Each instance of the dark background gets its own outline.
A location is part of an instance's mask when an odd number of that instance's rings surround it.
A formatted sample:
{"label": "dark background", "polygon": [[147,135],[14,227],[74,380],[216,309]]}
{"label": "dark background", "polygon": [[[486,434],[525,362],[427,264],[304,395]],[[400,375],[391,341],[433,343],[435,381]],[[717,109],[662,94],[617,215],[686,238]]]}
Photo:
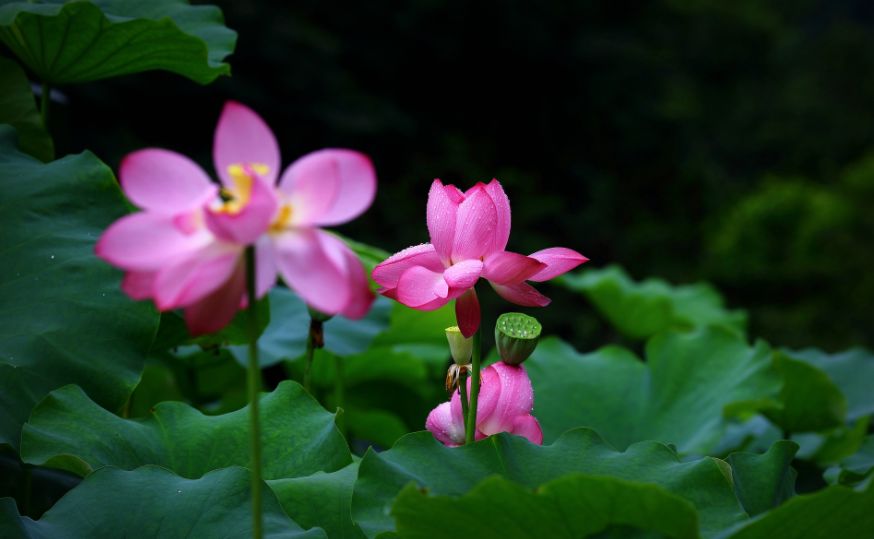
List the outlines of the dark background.
{"label": "dark background", "polygon": [[[874,293],[871,242],[874,225],[874,3],[867,0],[778,1],[720,0],[534,2],[406,1],[334,2],[216,1],[239,36],[231,76],[204,87],[172,74],[152,73],[61,89],[67,101],[54,107],[53,125],[60,154],[90,149],[116,169],[123,154],[145,146],[162,146],[190,155],[209,168],[213,130],[224,99],[238,99],[257,110],[277,133],[286,163],[308,151],[327,146],[355,148],[373,156],[380,182],[376,202],[365,216],[339,231],[392,252],[427,240],[424,218],[427,189],[435,177],[464,186],[497,176],[503,183],[514,205],[510,249],[526,253],[553,245],[571,246],[590,257],[592,266],[620,263],[636,278],[660,276],[675,282],[710,280],[726,295],[729,305],[750,310],[752,335],[789,347],[816,345],[832,351],[858,344],[874,345],[871,310]],[[554,299],[553,307],[538,312],[550,333],[561,333],[586,350],[613,339],[583,299],[547,283],[540,288]],[[489,309],[506,309],[507,305],[487,299]]]}

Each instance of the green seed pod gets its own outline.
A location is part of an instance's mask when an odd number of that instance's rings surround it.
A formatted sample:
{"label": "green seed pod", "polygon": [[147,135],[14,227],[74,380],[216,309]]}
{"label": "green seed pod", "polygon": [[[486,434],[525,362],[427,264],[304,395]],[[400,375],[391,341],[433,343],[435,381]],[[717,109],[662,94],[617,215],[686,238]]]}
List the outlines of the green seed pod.
{"label": "green seed pod", "polygon": [[445,331],[452,357],[455,363],[462,366],[470,363],[472,354],[472,338],[465,338],[457,326],[453,326],[445,329]]}
{"label": "green seed pod", "polygon": [[535,349],[542,329],[541,325],[536,318],[520,313],[504,313],[498,318],[495,328],[495,339],[500,359],[505,363],[512,365],[518,365],[525,361]]}

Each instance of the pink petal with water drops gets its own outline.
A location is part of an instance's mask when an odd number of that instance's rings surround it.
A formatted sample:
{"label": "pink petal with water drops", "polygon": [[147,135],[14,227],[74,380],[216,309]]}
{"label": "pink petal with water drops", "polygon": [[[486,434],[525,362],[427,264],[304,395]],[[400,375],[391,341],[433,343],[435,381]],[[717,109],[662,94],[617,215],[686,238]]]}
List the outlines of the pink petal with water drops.
{"label": "pink petal with water drops", "polygon": [[458,207],[462,200],[463,195],[452,186],[445,187],[439,179],[435,179],[432,183],[429,193],[426,211],[426,223],[430,235],[431,243],[445,266],[450,264],[453,243],[456,232],[456,226]]}
{"label": "pink petal with water drops", "polygon": [[140,212],[123,217],[115,222],[103,232],[95,247],[95,252],[99,257],[116,266],[127,270],[144,271],[157,270],[181,256],[185,256],[200,249],[210,241],[208,234],[182,232],[171,217],[150,212]]}
{"label": "pink petal with water drops", "polygon": [[432,244],[421,244],[403,250],[393,255],[376,266],[372,273],[373,279],[388,292],[396,288],[401,275],[408,269],[415,266],[422,266],[432,271],[439,272],[443,271],[443,265],[437,253]]}
{"label": "pink petal with water drops", "polygon": [[277,210],[278,203],[274,188],[261,179],[255,176],[252,181],[249,197],[238,211],[229,211],[219,208],[209,208],[205,213],[205,220],[208,227],[219,239],[233,243],[248,245],[253,243],[268,230]]}
{"label": "pink petal with water drops", "polygon": [[424,305],[443,300],[448,301],[449,288],[443,277],[442,272],[435,272],[421,266],[415,266],[406,270],[399,279],[397,289],[399,302],[410,307],[418,308]]}
{"label": "pink petal with water drops", "polygon": [[455,308],[457,323],[460,330],[465,337],[472,337],[479,327],[481,319],[480,307],[478,299],[474,288],[470,288],[455,300]]}
{"label": "pink petal with water drops", "polygon": [[287,197],[292,206],[291,222],[296,225],[313,226],[330,226],[344,223],[362,214],[372,204],[376,191],[376,175],[372,163],[368,157],[361,153],[345,149],[324,149],[303,156],[290,165],[283,174],[278,187]]}
{"label": "pink petal with water drops", "polygon": [[236,314],[246,303],[246,274],[244,264],[240,261],[231,276],[218,288],[210,294],[196,302],[186,307],[184,314],[189,333],[194,336],[218,331],[230,323]]}
{"label": "pink petal with water drops", "polygon": [[458,207],[455,229],[455,233],[452,244],[452,261],[459,261],[474,258],[480,258],[486,255],[490,254],[494,241],[497,223],[497,212],[493,202],[482,184],[478,184],[467,194],[465,199]]}
{"label": "pink petal with water drops", "polygon": [[524,282],[512,285],[502,285],[491,283],[494,290],[504,299],[515,304],[528,307],[546,307],[551,301],[549,298],[543,295],[532,286]]}
{"label": "pink petal with water drops", "polygon": [[528,279],[532,281],[539,282],[548,280],[565,273],[588,261],[586,257],[574,250],[562,247],[554,247],[541,250],[531,254],[530,257],[536,259],[545,264],[543,269]]}
{"label": "pink petal with water drops", "polygon": [[173,215],[191,211],[202,206],[217,196],[218,188],[198,165],[183,155],[167,150],[150,148],[130,153],[121,162],[119,173],[120,184],[127,197],[138,207],[163,215]]}
{"label": "pink petal with water drops", "polygon": [[447,284],[452,288],[467,289],[475,285],[481,274],[483,269],[483,262],[475,259],[470,259],[459,262],[448,268],[443,272],[443,276]]}
{"label": "pink petal with water drops", "polygon": [[478,427],[480,431],[487,435],[510,431],[516,416],[529,414],[533,406],[533,389],[529,378],[523,366],[511,366],[500,361],[488,367],[488,379],[484,376],[484,387],[488,381],[490,387],[482,392],[482,399],[484,403],[493,399],[494,404],[492,413],[485,417],[482,422],[478,422]]}
{"label": "pink petal with water drops", "polygon": [[228,101],[223,108],[214,136],[213,157],[217,173],[226,186],[232,186],[233,182],[228,170],[232,165],[266,165],[267,171],[262,178],[270,185],[274,185],[280,168],[280,151],[273,133],[261,117],[248,107],[233,101]]}
{"label": "pink petal with water drops", "polygon": [[465,436],[463,418],[454,416],[449,402],[444,402],[432,410],[427,417],[425,425],[427,430],[431,432],[437,440],[450,447],[461,445],[465,442]]}
{"label": "pink petal with water drops", "polygon": [[508,432],[526,438],[531,442],[537,445],[542,445],[543,441],[543,432],[536,418],[531,415],[520,415],[515,418]]}
{"label": "pink petal with water drops", "polygon": [[504,251],[508,242],[511,228],[511,213],[509,200],[500,183],[497,179],[494,179],[485,186],[485,190],[491,198],[495,206],[497,219],[494,241],[490,251],[495,252]]}
{"label": "pink petal with water drops", "polygon": [[519,254],[507,251],[500,251],[490,254],[485,260],[485,267],[483,273],[483,277],[494,283],[503,285],[521,283],[547,266],[536,259]]}
{"label": "pink petal with water drops", "polygon": [[297,229],[283,232],[274,236],[274,244],[277,265],[280,274],[288,286],[298,294],[307,304],[324,313],[333,315],[342,311],[348,304],[352,293],[351,284],[342,267],[338,266],[324,248],[316,229]]}

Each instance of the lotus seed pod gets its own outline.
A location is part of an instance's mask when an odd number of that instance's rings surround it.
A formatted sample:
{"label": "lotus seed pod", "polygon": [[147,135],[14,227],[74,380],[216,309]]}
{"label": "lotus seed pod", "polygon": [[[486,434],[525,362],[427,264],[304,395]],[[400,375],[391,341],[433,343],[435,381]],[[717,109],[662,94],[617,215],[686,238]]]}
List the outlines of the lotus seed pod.
{"label": "lotus seed pod", "polygon": [[452,326],[445,330],[451,353],[454,362],[458,365],[466,365],[470,363],[472,354],[472,338],[465,338],[457,326]]}
{"label": "lotus seed pod", "polygon": [[505,363],[512,365],[518,365],[525,361],[535,349],[542,329],[541,325],[536,318],[520,313],[504,313],[498,318],[495,328],[495,339],[500,359]]}

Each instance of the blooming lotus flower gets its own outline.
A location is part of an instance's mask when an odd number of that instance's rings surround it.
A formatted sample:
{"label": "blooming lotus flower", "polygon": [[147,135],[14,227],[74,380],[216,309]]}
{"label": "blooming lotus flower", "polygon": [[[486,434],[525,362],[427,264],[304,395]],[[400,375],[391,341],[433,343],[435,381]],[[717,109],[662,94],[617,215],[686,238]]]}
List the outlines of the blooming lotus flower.
{"label": "blooming lotus flower", "polygon": [[356,318],[365,315],[373,299],[360,261],[340,240],[318,228],[348,221],[363,212],[373,201],[377,179],[368,157],[350,150],[330,149],[309,153],[288,166],[276,186],[281,155],[275,137],[259,115],[239,103],[226,103],[215,131],[213,158],[222,185],[216,185],[196,163],[175,152],[159,149],[145,149],[126,155],[120,167],[120,182],[126,196],[143,211],[120,218],[104,232],[96,246],[97,255],[126,272],[121,288],[134,299],[152,299],[159,310],[185,309],[185,320],[192,335],[221,330],[247,302],[244,252],[247,246],[256,245],[256,296],[261,299],[275,282],[277,274],[310,305],[322,312]]}
{"label": "blooming lotus flower", "polygon": [[[523,365],[513,366],[498,361],[483,370],[476,421],[476,440],[501,432],[507,432],[524,437],[536,444],[542,444],[543,436],[541,428],[537,420],[531,413],[533,406],[533,388]],[[465,443],[465,429],[460,394],[456,391],[449,402],[443,403],[431,411],[426,421],[426,428],[433,433],[436,438],[447,446],[457,446]],[[468,391],[471,385],[468,379]]]}
{"label": "blooming lotus flower", "polygon": [[427,205],[427,223],[431,242],[402,250],[378,265],[373,271],[373,278],[381,286],[380,293],[418,310],[434,310],[454,299],[458,324],[465,337],[475,334],[480,324],[479,303],[473,287],[481,277],[486,279],[500,296],[513,303],[524,306],[546,306],[550,300],[524,281],[545,281],[569,271],[586,261],[586,257],[568,248],[556,247],[545,249],[526,256],[505,250],[510,232],[510,203],[501,185],[495,178],[488,184],[479,183],[464,193],[452,184],[444,186],[438,178],[432,184]]}

